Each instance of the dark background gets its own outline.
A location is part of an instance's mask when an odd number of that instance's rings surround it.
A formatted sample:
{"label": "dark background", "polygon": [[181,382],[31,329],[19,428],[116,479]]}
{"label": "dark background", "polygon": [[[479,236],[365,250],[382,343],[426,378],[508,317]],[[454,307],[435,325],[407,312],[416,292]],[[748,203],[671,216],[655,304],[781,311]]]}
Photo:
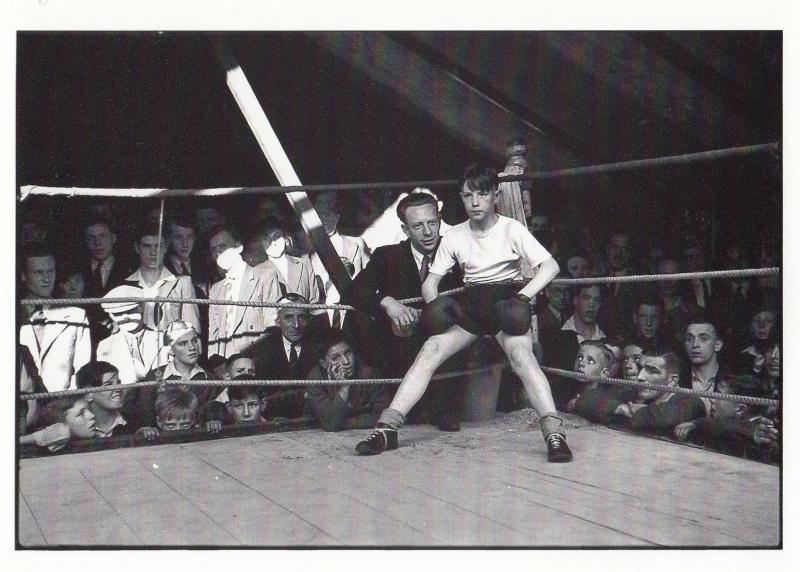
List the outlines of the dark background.
{"label": "dark background", "polygon": [[[778,32],[491,32],[390,32],[384,36],[446,74],[453,74],[537,126],[546,145],[531,141],[531,168],[541,170],[779,141],[781,136],[782,33]],[[193,188],[269,185],[278,183],[226,86],[224,72],[205,33],[116,33],[22,32],[18,34],[17,101],[17,185]],[[486,160],[503,169],[502,149],[475,145],[357,67],[304,32],[227,33],[226,37],[303,183],[334,183],[456,178],[472,160]],[[781,158],[762,155],[612,175],[537,181],[534,188],[535,211],[549,214],[568,233],[590,225],[602,241],[609,229],[626,228],[635,234],[640,251],[652,238],[680,243],[689,235],[697,234],[718,255],[727,242],[738,241],[755,252],[763,236],[775,243],[781,242]],[[75,227],[91,199],[54,198],[26,200],[17,213],[48,221],[52,235],[73,238],[83,230]],[[116,202],[120,217],[132,224],[152,203],[128,200]],[[438,189],[445,200],[445,217],[451,224],[464,218],[449,189]],[[251,209],[253,197],[221,202],[233,219]],[[347,227],[361,199],[352,193],[342,226]],[[592,58],[573,56],[588,45]],[[451,109],[458,116],[471,110]]]}

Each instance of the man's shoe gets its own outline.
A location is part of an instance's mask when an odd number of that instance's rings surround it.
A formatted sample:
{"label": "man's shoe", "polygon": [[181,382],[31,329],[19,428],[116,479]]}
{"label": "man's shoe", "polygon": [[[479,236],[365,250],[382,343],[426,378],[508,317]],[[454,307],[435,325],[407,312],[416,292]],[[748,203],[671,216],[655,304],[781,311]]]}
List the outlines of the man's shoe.
{"label": "man's shoe", "polygon": [[449,432],[456,432],[460,431],[460,423],[459,419],[457,415],[453,413],[448,413],[440,417],[437,423],[437,427],[442,431]]}
{"label": "man's shoe", "polygon": [[371,435],[366,440],[359,442],[356,446],[356,452],[360,455],[377,455],[387,450],[398,449],[398,431],[390,428],[379,427],[375,429]]}
{"label": "man's shoe", "polygon": [[570,462],[573,458],[572,453],[567,444],[565,436],[559,433],[552,433],[546,437],[547,451],[547,457],[549,462],[559,463],[564,462]]}

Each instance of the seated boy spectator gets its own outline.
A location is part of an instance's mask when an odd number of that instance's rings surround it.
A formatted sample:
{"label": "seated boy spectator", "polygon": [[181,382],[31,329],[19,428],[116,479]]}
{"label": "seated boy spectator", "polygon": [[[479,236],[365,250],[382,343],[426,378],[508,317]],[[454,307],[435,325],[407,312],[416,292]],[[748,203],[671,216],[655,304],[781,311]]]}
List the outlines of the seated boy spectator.
{"label": "seated boy spectator", "polygon": [[[213,379],[213,375],[198,364],[202,352],[198,334],[193,324],[177,319],[169,325],[164,335],[164,345],[168,347],[171,360],[168,364],[151,371],[145,380],[202,380]],[[124,416],[132,423],[134,429],[146,438],[156,437],[154,413],[154,403],[161,388],[146,387],[138,390],[130,390],[126,396],[123,411]],[[211,395],[211,388],[193,386],[190,390],[204,404]]]}
{"label": "seated boy spectator", "polygon": [[190,429],[198,426],[198,399],[193,393],[179,386],[170,386],[158,394],[155,401],[155,421],[159,432],[170,432]]}
{"label": "seated boy spectator", "polygon": [[[388,406],[391,400],[391,395],[385,385],[348,385],[344,383],[340,385],[314,385],[308,387],[308,405],[325,431],[336,431],[355,428],[369,428],[374,426],[384,408]],[[319,363],[309,374],[308,379],[322,379],[346,381],[355,378],[373,378],[372,368],[360,363],[350,343],[343,338],[340,332],[331,330],[322,340],[319,345]]]}
{"label": "seated boy spectator", "polygon": [[[598,285],[581,285],[575,291],[573,297],[574,312],[560,329],[540,332],[540,341],[543,351],[545,365],[562,369],[570,369],[573,365],[580,343],[586,340],[601,340],[606,337],[596,320],[601,304],[601,291]],[[582,384],[572,379],[553,376],[549,380],[554,401],[558,409],[564,410],[567,404],[578,392]]]}
{"label": "seated boy spectator", "polygon": [[[228,388],[229,401],[226,406],[227,410],[229,423],[238,425],[245,424],[261,424],[266,423],[263,414],[267,405],[267,400],[261,396],[260,388],[255,386],[235,386]],[[236,380],[245,379],[255,379],[254,375],[246,374],[242,374],[235,377]]]}
{"label": "seated boy spectator", "polygon": [[[688,441],[706,446],[725,453],[767,460],[775,460],[777,456],[779,433],[775,419],[768,414],[766,407],[749,405],[720,399],[717,403],[715,416],[699,418],[679,424],[674,431],[675,437],[681,441]],[[720,383],[727,394],[756,397],[772,397],[764,394],[759,382],[754,376],[744,375],[727,377]]]}
{"label": "seated boy spectator", "polygon": [[749,327],[749,334],[746,347],[740,351],[736,348],[738,353],[736,361],[736,372],[751,374],[761,374],[765,362],[766,350],[774,341],[780,328],[777,324],[778,316],[777,309],[774,301],[768,298],[753,306]]}
{"label": "seated boy spectator", "polygon": [[[638,298],[633,315],[633,328],[632,337],[634,342],[645,351],[649,353],[660,351],[663,347],[661,338],[666,337],[660,333],[663,316],[662,306],[653,294],[646,294]],[[670,344],[674,341],[669,340]]]}
{"label": "seated boy spectator", "polygon": [[43,447],[47,447],[49,451],[54,452],[65,448],[72,438],[90,438],[95,436],[95,419],[90,407],[89,402],[85,396],[71,395],[51,402],[48,406],[48,414],[54,422],[43,429],[28,435],[22,435],[19,439],[19,445],[26,445],[33,444]]}
{"label": "seated boy spectator", "polygon": [[[635,401],[622,404],[615,410],[615,415],[630,420],[629,425],[634,431],[665,436],[670,435],[676,426],[685,421],[696,419],[705,415],[705,408],[701,399],[696,397],[679,395],[671,392],[662,392],[656,389],[643,388],[639,390]],[[644,355],[642,362],[642,366],[637,379],[644,383],[669,387],[678,387],[682,364],[680,358],[673,352],[660,355]]]}
{"label": "seated boy spectator", "polygon": [[[592,422],[601,423],[606,423],[617,407],[624,399],[625,388],[591,381],[584,391],[575,399],[568,404],[568,409]],[[610,348],[603,341],[586,340],[580,346],[575,362],[574,371],[593,376],[608,376],[614,361],[614,357]]]}
{"label": "seated boy spectator", "polygon": [[[123,404],[124,392],[121,388],[117,390],[99,392],[91,394],[87,397],[91,411],[95,419],[95,437],[106,438],[116,435],[131,434],[131,428],[120,412]],[[79,389],[91,387],[116,386],[120,384],[119,372],[112,364],[102,361],[93,361],[83,366],[76,374],[76,382]]]}

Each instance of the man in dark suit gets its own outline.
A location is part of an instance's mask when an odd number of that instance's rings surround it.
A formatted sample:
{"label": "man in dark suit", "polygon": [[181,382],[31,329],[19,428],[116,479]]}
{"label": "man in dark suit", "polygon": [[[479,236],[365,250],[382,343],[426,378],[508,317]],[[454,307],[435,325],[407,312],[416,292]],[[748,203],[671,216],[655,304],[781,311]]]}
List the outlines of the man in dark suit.
{"label": "man in dark suit", "polygon": [[[131,266],[115,256],[114,249],[117,240],[117,236],[111,222],[107,219],[95,217],[89,220],[85,228],[85,243],[90,257],[82,263],[81,268],[86,286],[85,293],[87,297],[102,297],[113,288],[122,284],[132,270]],[[110,318],[98,303],[86,308],[91,330],[92,340],[95,345],[110,334]]]}
{"label": "man in dark suit", "polygon": [[[277,327],[267,328],[265,335],[243,353],[255,360],[257,378],[270,380],[289,379],[306,379],[311,371],[318,363],[313,341],[307,333],[311,312],[305,308],[280,307],[276,319]],[[305,390],[303,386],[291,386],[281,387],[273,386],[265,388],[264,395],[267,401],[263,417],[284,417],[295,418],[303,415]],[[307,300],[298,294],[288,293],[278,300],[278,304],[308,304]]]}
{"label": "man in dark suit", "polygon": [[[411,365],[425,340],[418,327],[420,309],[402,304],[398,300],[421,296],[421,288],[437,250],[440,240],[439,232],[441,220],[436,199],[429,194],[422,192],[408,195],[398,203],[397,212],[403,231],[408,239],[398,244],[383,246],[376,249],[364,270],[357,275],[346,297],[346,302],[373,317],[376,335],[364,334],[370,331],[370,324],[360,319],[360,349],[366,350],[380,370],[391,376],[402,377]],[[452,380],[439,382],[435,390],[433,384],[428,393],[431,420],[443,430],[457,431],[464,398],[463,384]],[[464,276],[460,271],[446,275],[440,288],[446,290],[462,286]],[[420,414],[426,409],[424,404],[416,407],[418,420],[425,420]]]}

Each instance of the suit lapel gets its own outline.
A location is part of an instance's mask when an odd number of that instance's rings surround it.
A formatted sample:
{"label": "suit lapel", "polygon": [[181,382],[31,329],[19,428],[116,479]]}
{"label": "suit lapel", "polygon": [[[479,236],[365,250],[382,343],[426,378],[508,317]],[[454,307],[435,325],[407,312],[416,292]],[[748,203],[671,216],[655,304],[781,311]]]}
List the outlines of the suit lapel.
{"label": "suit lapel", "polygon": [[[243,275],[238,300],[241,301],[249,301],[255,298],[254,294],[259,282],[256,273],[252,267],[247,266]],[[245,306],[236,306],[234,317],[234,330],[238,328],[243,319],[246,308]],[[231,331],[228,335],[232,335]]]}
{"label": "suit lapel", "polygon": [[[49,317],[45,329],[40,352],[41,361],[44,361],[45,357],[55,341],[67,328],[70,324],[66,323],[72,318],[69,313],[59,314]],[[49,322],[53,320],[58,323]]]}
{"label": "suit lapel", "polygon": [[297,258],[287,255],[288,264],[287,267],[287,282],[290,292],[301,292],[301,285],[302,271],[303,267],[301,263]]}

